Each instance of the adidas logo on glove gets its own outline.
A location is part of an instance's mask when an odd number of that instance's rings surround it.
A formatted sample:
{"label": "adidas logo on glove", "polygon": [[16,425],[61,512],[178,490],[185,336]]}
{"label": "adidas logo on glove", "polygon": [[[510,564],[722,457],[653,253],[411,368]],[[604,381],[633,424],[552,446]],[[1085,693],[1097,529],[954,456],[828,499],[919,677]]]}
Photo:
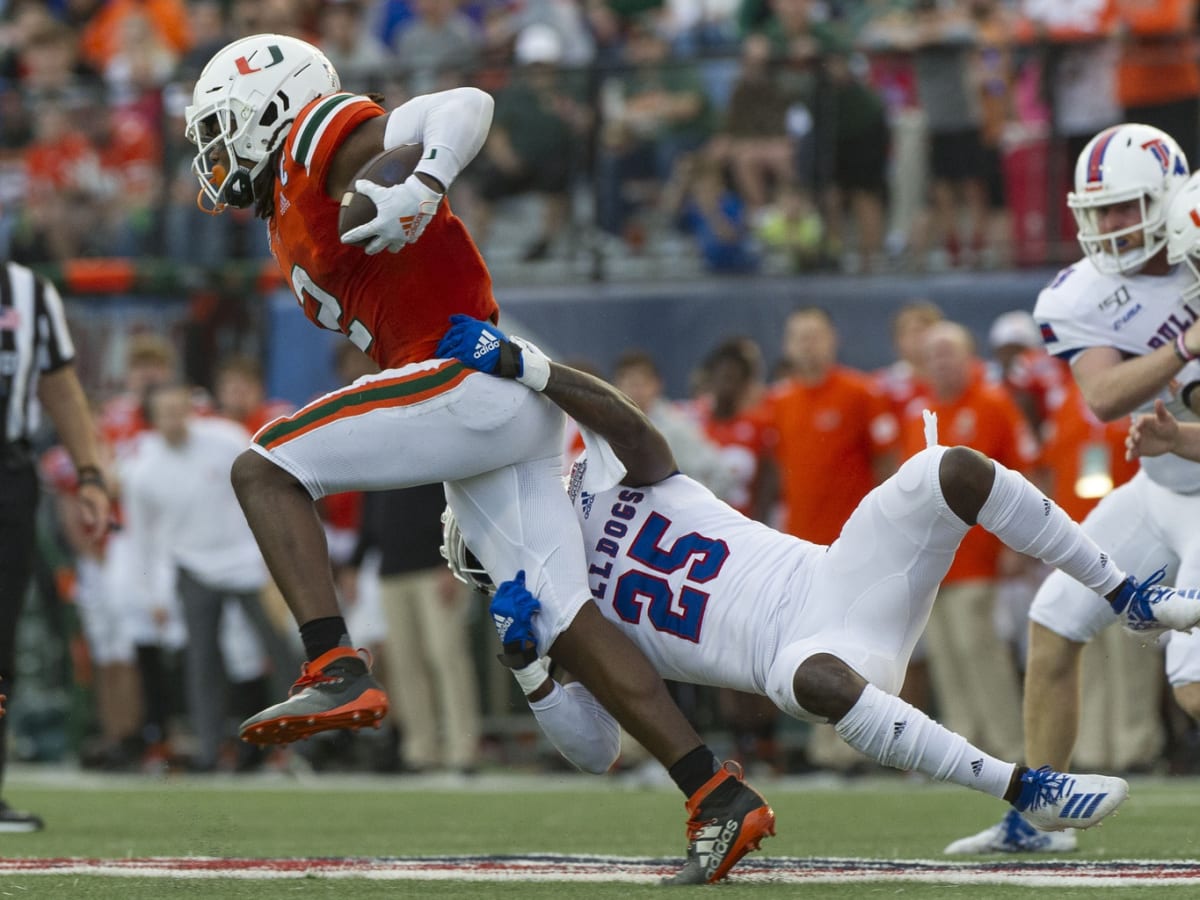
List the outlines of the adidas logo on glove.
{"label": "adidas logo on glove", "polygon": [[492,617],[501,642],[504,644],[508,629],[512,626],[514,619],[509,616],[503,616],[493,613]]}
{"label": "adidas logo on glove", "polygon": [[480,333],[473,355],[476,360],[499,348],[500,342],[498,338],[484,328]]}

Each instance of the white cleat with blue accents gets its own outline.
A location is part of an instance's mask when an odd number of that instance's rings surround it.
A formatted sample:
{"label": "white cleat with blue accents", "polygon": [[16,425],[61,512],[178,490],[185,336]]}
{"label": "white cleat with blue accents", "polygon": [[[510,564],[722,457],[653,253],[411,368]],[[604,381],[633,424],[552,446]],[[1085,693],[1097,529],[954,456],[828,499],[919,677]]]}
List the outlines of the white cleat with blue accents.
{"label": "white cleat with blue accents", "polygon": [[956,840],[947,846],[943,852],[948,855],[978,855],[1002,853],[1067,853],[1077,850],[1076,833],[1072,830],[1049,832],[1040,831],[1025,821],[1016,809],[1010,809],[999,823],[973,835]]}
{"label": "white cleat with blue accents", "polygon": [[1128,795],[1128,784],[1122,779],[1108,776],[1059,773],[1045,766],[1036,770],[1025,770],[1022,774],[1020,792],[1010,811],[1000,823],[975,835],[952,842],[943,852],[949,855],[1004,853],[1057,853],[1075,851],[1077,838],[1072,830],[1092,827],[1116,809]]}
{"label": "white cleat with blue accents", "polygon": [[1043,831],[1054,832],[1069,828],[1086,829],[1096,824],[1116,809],[1128,796],[1128,784],[1121,778],[1097,775],[1078,775],[1056,772],[1047,765],[1035,770],[1028,769],[1022,773],[1020,793],[1013,805],[1031,825]]}
{"label": "white cleat with blue accents", "polygon": [[1137,633],[1158,632],[1166,630],[1188,630],[1200,623],[1200,589],[1181,589],[1159,584],[1165,578],[1166,570],[1162,568],[1140,584],[1132,575],[1120,587],[1117,597],[1110,602],[1118,615],[1122,617],[1124,627]]}

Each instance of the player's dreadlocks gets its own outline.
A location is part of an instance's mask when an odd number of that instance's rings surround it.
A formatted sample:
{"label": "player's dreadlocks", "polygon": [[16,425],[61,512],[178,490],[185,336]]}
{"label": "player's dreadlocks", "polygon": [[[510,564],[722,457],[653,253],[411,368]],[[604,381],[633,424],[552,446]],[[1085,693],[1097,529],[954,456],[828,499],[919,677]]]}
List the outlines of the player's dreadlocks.
{"label": "player's dreadlocks", "polygon": [[[287,140],[283,140],[271,154],[263,171],[259,173],[252,186],[255,199],[255,216],[264,220],[271,218],[275,213],[274,194],[274,184],[279,164],[279,159]],[[295,120],[294,118],[283,121],[272,135],[271,143],[281,131],[290,129]],[[366,93],[365,97],[375,103],[382,106],[386,100],[383,95],[376,93]]]}

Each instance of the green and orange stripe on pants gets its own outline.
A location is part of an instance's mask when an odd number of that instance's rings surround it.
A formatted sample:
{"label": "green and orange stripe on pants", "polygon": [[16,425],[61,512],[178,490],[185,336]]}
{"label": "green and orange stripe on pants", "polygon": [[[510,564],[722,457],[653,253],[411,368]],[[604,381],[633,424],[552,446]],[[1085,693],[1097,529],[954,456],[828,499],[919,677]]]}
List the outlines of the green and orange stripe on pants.
{"label": "green and orange stripe on pants", "polygon": [[411,406],[453,390],[475,371],[456,361],[448,360],[433,370],[427,369],[391,378],[383,378],[336,391],[303,408],[293,415],[270,423],[254,436],[254,442],[267,450],[273,450],[290,441],[336,421],[350,418],[381,409]]}

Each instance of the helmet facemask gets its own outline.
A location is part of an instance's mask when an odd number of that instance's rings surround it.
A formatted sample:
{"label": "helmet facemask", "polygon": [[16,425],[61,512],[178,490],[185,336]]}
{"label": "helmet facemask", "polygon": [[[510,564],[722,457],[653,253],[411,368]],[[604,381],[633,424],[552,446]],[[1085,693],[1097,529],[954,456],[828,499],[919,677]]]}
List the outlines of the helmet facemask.
{"label": "helmet facemask", "polygon": [[[1165,214],[1161,200],[1144,193],[1132,197],[1120,199],[1107,198],[1103,205],[1083,205],[1072,196],[1069,203],[1078,227],[1078,241],[1088,257],[1099,270],[1108,274],[1134,274],[1144,266],[1146,262],[1161,250],[1166,243]],[[1135,224],[1111,231],[1101,231],[1100,216],[1103,208],[1124,200],[1138,200],[1140,207],[1139,219]],[[1143,242],[1138,246],[1121,247],[1130,237],[1140,234]]]}
{"label": "helmet facemask", "polygon": [[[245,166],[247,149],[243,135],[237,133],[237,118],[232,103],[227,100],[188,128],[186,136],[199,148],[191,167],[202,187],[196,203],[203,211],[218,214],[228,206],[243,208],[251,207],[257,199],[254,184],[268,164],[276,141],[282,137],[294,119],[289,118],[281,122],[265,152],[249,167]],[[272,102],[261,115],[259,126],[268,127],[279,119],[278,103]]]}
{"label": "helmet facemask", "polygon": [[477,591],[489,596],[495,593],[496,586],[489,574],[467,546],[456,519],[448,506],[443,512],[441,518],[443,526],[443,542],[440,548],[440,552],[455,578]]}

